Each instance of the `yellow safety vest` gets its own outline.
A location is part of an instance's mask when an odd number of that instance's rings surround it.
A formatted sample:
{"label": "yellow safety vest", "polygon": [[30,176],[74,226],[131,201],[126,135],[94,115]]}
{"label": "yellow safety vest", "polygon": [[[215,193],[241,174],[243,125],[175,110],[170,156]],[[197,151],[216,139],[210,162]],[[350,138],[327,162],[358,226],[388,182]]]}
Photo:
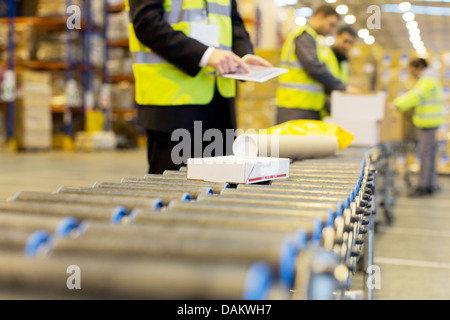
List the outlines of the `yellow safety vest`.
{"label": "yellow safety vest", "polygon": [[444,106],[442,98],[442,88],[438,79],[430,76],[422,76],[415,85],[414,88],[394,100],[394,104],[396,105],[399,111],[405,111],[409,109],[414,108],[413,122],[416,127],[421,128],[437,128],[444,124],[446,120],[444,114]]}
{"label": "yellow safety vest", "polygon": [[316,43],[318,57],[320,62],[324,63],[322,46],[317,42],[317,33],[310,25],[305,25],[300,27],[288,36],[286,41],[283,46],[281,56],[281,67],[289,69],[289,72],[280,76],[277,91],[277,103],[278,107],[305,109],[308,110],[319,111],[324,107],[325,97],[324,88],[322,84],[309,76],[303,68],[295,53],[295,39],[304,32],[309,33],[314,39]]}
{"label": "yellow safety vest", "polygon": [[[141,105],[206,105],[213,99],[216,83],[216,77],[209,74],[215,70],[210,67],[202,68],[198,75],[193,78],[152,51],[138,40],[132,23],[129,23],[129,46],[134,58],[133,70],[135,79],[135,92],[136,102]],[[231,51],[232,43],[231,0],[164,0],[164,18],[174,30],[181,31],[190,37],[192,22],[197,22],[204,13],[207,5],[208,20],[203,22],[218,26],[219,30],[218,48]],[[235,97],[236,89],[234,80],[217,77],[218,92],[225,98]],[[126,0],[126,10],[130,10],[128,0]]]}
{"label": "yellow safety vest", "polygon": [[323,49],[322,56],[325,61],[325,66],[326,64],[327,68],[333,76],[341,80],[344,84],[348,83],[349,72],[349,68],[348,61],[341,61],[341,63],[339,63],[337,58],[333,51],[330,47],[325,46],[321,48]]}

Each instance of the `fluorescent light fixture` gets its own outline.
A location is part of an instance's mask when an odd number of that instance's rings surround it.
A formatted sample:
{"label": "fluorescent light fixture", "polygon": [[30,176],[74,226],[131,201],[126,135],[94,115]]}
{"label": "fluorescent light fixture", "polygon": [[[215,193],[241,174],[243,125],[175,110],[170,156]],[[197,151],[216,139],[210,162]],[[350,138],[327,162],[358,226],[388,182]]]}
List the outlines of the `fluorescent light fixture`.
{"label": "fluorescent light fixture", "polygon": [[275,0],[275,5],[280,7],[292,5],[296,5],[298,2],[298,0]]}
{"label": "fluorescent light fixture", "polygon": [[368,45],[372,45],[375,41],[375,38],[372,36],[370,35],[364,38],[364,42]]}
{"label": "fluorescent light fixture", "polygon": [[303,7],[301,8],[295,9],[294,13],[296,17],[297,16],[310,17],[312,15],[313,11],[311,8],[307,7]]}
{"label": "fluorescent light fixture", "polygon": [[420,48],[416,50],[416,53],[419,55],[426,55],[427,51],[425,47],[421,48]]}
{"label": "fluorescent light fixture", "polygon": [[409,29],[414,29],[418,27],[418,23],[415,21],[409,21],[406,23],[406,27]]}
{"label": "fluorescent light fixture", "polygon": [[368,35],[369,37],[369,31],[366,29],[360,29],[358,32],[358,36],[363,39],[367,37]]}
{"label": "fluorescent light fixture", "polygon": [[411,3],[407,2],[403,2],[398,5],[400,6],[398,6],[401,11],[406,12],[410,10],[411,8]]}
{"label": "fluorescent light fixture", "polygon": [[325,0],[325,2],[330,3],[334,3],[337,1],[335,0]]}
{"label": "fluorescent light fixture", "polygon": [[[446,7],[426,6],[412,5],[410,10],[408,13],[420,14],[425,15],[450,16],[450,7]],[[396,4],[383,4],[381,9],[385,12],[398,13],[404,13],[398,8],[400,7]]]}
{"label": "fluorescent light fixture", "polygon": [[421,41],[421,39],[420,35],[413,35],[409,37],[409,39],[411,43],[415,43]]}
{"label": "fluorescent light fixture", "polygon": [[301,26],[305,25],[307,23],[307,19],[305,17],[299,16],[301,17],[296,17],[295,20],[296,25]]}
{"label": "fluorescent light fixture", "polygon": [[342,14],[347,14],[348,12],[348,6],[346,5],[338,5],[336,8],[336,12],[339,14],[344,15]]}
{"label": "fluorescent light fixture", "polygon": [[415,18],[415,14],[411,12],[408,12],[404,13],[402,17],[404,21],[409,22],[409,21],[413,21]]}
{"label": "fluorescent light fixture", "polygon": [[424,48],[424,46],[423,42],[416,42],[418,43],[413,43],[413,45],[414,49],[418,50],[422,48]]}
{"label": "fluorescent light fixture", "polygon": [[420,29],[416,28],[414,29],[409,29],[409,35],[411,36],[416,35],[420,35]]}
{"label": "fluorescent light fixture", "polygon": [[344,22],[347,24],[354,24],[356,21],[356,17],[353,15],[346,15],[344,18]]}

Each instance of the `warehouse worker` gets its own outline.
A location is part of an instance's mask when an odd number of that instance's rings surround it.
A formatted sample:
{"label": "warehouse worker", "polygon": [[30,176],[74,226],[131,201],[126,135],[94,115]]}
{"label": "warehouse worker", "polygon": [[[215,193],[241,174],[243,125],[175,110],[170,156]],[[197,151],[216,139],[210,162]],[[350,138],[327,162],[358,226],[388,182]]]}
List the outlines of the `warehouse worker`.
{"label": "warehouse worker", "polygon": [[287,68],[290,72],[280,76],[277,92],[277,122],[280,123],[291,120],[298,119],[307,119],[320,120],[320,111],[324,108],[325,102],[325,91],[330,92],[334,90],[346,90],[346,86],[341,80],[336,77],[327,69],[323,55],[323,48],[318,41],[318,35],[326,36],[332,34],[339,20],[339,15],[332,6],[323,5],[316,9],[309,23],[303,26],[298,27],[294,32],[289,35],[282,49],[281,58],[281,67]]}
{"label": "warehouse worker", "polygon": [[[174,148],[180,141],[172,141],[172,131],[181,128],[194,132],[194,121],[201,121],[202,133],[211,128],[220,129],[225,142],[225,129],[236,129],[236,123],[234,110],[235,80],[216,77],[210,73],[215,70],[221,74],[235,72],[237,65],[248,72],[247,64],[271,67],[270,63],[253,54],[253,48],[237,7],[236,0],[129,0],[126,7],[130,12],[130,49],[137,61],[133,66],[136,85],[136,101],[139,106],[138,121],[147,131],[149,173],[161,173],[167,169],[176,169],[183,164],[173,163],[171,155]],[[192,150],[198,150],[198,141],[192,141]],[[224,153],[232,148],[224,148]],[[203,150],[202,142],[199,150]],[[191,157],[195,156],[191,150]]]}
{"label": "warehouse worker", "polygon": [[[338,78],[346,85],[348,84],[349,76],[349,64],[348,53],[353,46],[357,35],[353,28],[349,26],[344,26],[339,28],[335,37],[335,42],[332,47],[324,46],[323,49],[322,55],[324,62],[328,69],[334,77]],[[330,92],[327,92],[325,107],[320,111],[320,118],[322,119],[330,114]]]}
{"label": "warehouse worker", "polygon": [[411,76],[418,80],[414,88],[394,100],[394,104],[399,111],[404,111],[414,108],[413,123],[419,130],[419,144],[418,148],[421,161],[421,165],[418,184],[417,188],[409,196],[419,196],[432,194],[436,176],[435,165],[437,148],[436,133],[438,128],[445,123],[444,108],[442,98],[442,86],[431,68],[427,68],[428,64],[423,58],[418,58],[411,61],[409,67]]}
{"label": "warehouse worker", "polygon": [[329,60],[327,63],[333,75],[337,76],[344,84],[348,84],[349,74],[349,63],[348,54],[350,50],[353,46],[355,42],[357,34],[353,28],[349,26],[344,26],[339,28],[335,37],[335,42],[331,48],[333,55],[331,55]]}

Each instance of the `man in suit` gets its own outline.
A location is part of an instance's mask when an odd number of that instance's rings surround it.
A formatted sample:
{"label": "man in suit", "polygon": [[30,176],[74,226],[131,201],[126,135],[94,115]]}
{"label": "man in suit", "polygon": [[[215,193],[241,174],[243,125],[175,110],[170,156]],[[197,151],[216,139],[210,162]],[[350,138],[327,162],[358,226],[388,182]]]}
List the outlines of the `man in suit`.
{"label": "man in suit", "polygon": [[[267,61],[253,54],[253,48],[237,7],[236,0],[129,0],[130,22],[130,49],[137,60],[133,67],[136,83],[136,100],[139,106],[138,123],[147,130],[149,173],[161,173],[167,169],[178,169],[182,164],[172,162],[172,149],[180,142],[171,140],[173,131],[181,128],[194,133],[194,121],[201,121],[201,133],[212,128],[220,130],[224,138],[226,129],[236,129],[236,123],[234,105],[235,89],[235,81],[211,75],[212,70],[222,74],[236,72],[238,66],[248,73],[247,64],[267,66],[272,66]],[[194,142],[191,141],[191,155],[183,155],[184,159],[194,156]],[[230,148],[224,145],[223,151],[215,155],[225,154]],[[204,146],[202,142],[201,151]]]}

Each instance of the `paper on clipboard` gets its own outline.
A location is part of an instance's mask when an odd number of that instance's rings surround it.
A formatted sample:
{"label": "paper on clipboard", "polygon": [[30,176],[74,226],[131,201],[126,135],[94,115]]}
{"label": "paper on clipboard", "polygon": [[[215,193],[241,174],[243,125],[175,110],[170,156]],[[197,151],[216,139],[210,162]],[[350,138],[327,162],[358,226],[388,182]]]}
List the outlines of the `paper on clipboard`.
{"label": "paper on clipboard", "polygon": [[248,65],[250,72],[246,73],[240,66],[237,67],[237,71],[235,73],[231,73],[220,75],[221,77],[239,80],[250,81],[262,83],[286,73],[290,70],[287,69],[279,68]]}

